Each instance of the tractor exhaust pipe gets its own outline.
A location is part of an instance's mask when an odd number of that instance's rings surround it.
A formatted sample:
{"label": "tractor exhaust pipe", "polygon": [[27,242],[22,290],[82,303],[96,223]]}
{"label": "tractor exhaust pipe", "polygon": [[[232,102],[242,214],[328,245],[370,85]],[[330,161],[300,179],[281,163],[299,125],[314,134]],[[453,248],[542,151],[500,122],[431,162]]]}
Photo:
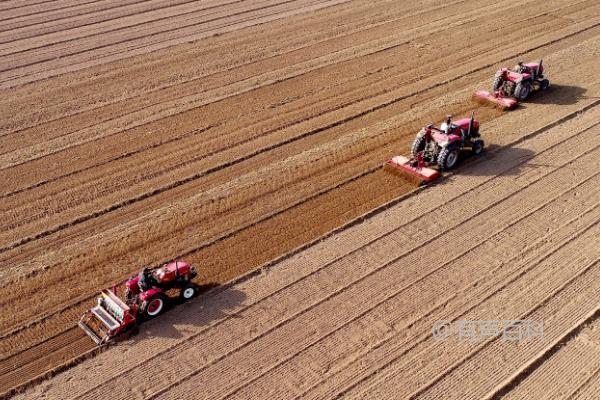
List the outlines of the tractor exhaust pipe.
{"label": "tractor exhaust pipe", "polygon": [[467,134],[467,136],[470,140],[471,134],[471,133],[474,121],[474,111],[473,111],[470,118]]}

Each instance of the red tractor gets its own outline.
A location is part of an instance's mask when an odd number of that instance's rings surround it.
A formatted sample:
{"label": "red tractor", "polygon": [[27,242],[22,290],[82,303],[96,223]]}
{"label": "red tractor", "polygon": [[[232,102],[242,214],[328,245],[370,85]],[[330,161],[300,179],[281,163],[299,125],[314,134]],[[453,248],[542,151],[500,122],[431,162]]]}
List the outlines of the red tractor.
{"label": "red tractor", "polygon": [[477,98],[493,102],[505,108],[512,108],[516,106],[519,101],[523,101],[534,91],[546,90],[550,85],[550,81],[543,76],[544,69],[542,64],[542,60],[538,63],[530,63],[524,64],[520,62],[513,69],[503,68],[497,71],[493,80],[491,93],[481,89],[474,94]]}
{"label": "red tractor", "polygon": [[[457,165],[461,151],[465,148],[470,148],[473,154],[480,155],[484,148],[484,141],[480,138],[479,123],[471,114],[471,118],[464,118],[453,122],[450,115],[439,128],[429,125],[421,129],[418,133],[411,148],[411,159],[397,155],[387,162],[387,166],[393,167],[393,171],[399,170],[406,173],[422,182],[430,182],[440,177],[440,170],[451,170]],[[430,168],[437,165],[438,169]]]}
{"label": "red tractor", "polygon": [[[154,318],[163,312],[168,301],[167,291],[174,289],[179,290],[179,295],[182,300],[189,300],[197,294],[198,287],[191,281],[198,274],[192,265],[181,261],[176,261],[155,269],[145,268],[140,274],[133,276],[127,280],[115,285],[110,289],[103,290],[97,300],[97,305],[86,312],[79,321],[79,325],[97,344],[102,345],[120,334],[133,328],[142,320]],[[118,296],[122,290],[123,297]]]}

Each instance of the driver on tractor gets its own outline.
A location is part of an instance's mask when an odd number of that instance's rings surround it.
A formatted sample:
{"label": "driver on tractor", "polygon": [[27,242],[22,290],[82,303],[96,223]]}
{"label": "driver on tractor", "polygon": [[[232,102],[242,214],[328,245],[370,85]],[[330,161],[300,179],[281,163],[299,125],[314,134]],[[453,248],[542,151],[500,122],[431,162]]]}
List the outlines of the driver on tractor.
{"label": "driver on tractor", "polygon": [[515,68],[515,71],[520,74],[527,73],[533,73],[533,72],[530,67],[526,65],[521,61],[520,60]]}
{"label": "driver on tractor", "polygon": [[[452,116],[448,115],[445,122],[440,125],[440,130],[446,134],[447,135],[451,133],[452,127]],[[460,129],[461,135],[461,137],[463,144],[468,141],[467,132],[462,129]]]}
{"label": "driver on tractor", "polygon": [[440,131],[441,131],[447,135],[450,133],[451,128],[451,124],[452,116],[450,115],[448,115],[445,122],[440,125]]}
{"label": "driver on tractor", "polygon": [[139,288],[140,286],[141,291],[146,291],[157,285],[157,282],[153,275],[151,270],[147,267],[146,266],[140,274],[140,278],[138,282]]}

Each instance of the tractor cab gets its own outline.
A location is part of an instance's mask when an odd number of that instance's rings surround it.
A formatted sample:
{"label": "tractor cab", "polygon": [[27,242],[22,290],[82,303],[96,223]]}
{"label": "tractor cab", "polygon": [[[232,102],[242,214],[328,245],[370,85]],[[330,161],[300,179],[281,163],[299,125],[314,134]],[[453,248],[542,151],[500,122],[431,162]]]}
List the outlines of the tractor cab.
{"label": "tractor cab", "polygon": [[[535,75],[542,72],[543,67],[540,66],[540,63],[533,62],[531,63],[521,64],[521,73],[528,73],[534,75]],[[518,64],[515,68],[518,73],[519,66]]]}
{"label": "tractor cab", "polygon": [[[457,128],[462,130],[467,131],[469,130],[469,126],[471,122],[471,118],[464,118],[453,122],[455,123],[452,124],[458,127]],[[479,122],[473,118],[471,130],[474,131],[478,131],[479,127]]]}

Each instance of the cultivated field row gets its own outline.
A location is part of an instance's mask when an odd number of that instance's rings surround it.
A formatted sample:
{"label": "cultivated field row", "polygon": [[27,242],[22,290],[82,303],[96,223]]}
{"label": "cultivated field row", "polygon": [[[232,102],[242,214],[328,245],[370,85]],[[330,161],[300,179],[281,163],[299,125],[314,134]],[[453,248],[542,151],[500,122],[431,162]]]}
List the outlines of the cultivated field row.
{"label": "cultivated field row", "polygon": [[[40,384],[35,395],[50,396],[57,382],[75,398],[95,398],[110,387],[114,397],[185,398],[201,394],[206,398],[262,396],[321,398],[341,394],[351,397],[372,393],[430,397],[482,398],[500,389],[495,386],[514,372],[596,313],[600,249],[575,250],[599,235],[600,208],[594,189],[600,182],[598,159],[600,148],[589,144],[600,131],[597,106],[581,116],[496,153],[493,159],[471,165],[472,175],[455,175],[442,185],[435,186],[264,271],[264,273],[222,291],[208,295],[145,327],[146,332],[128,345],[120,345],[56,377],[50,384]],[[436,319],[530,319],[546,321],[544,340],[510,344],[497,337],[474,344],[467,341],[441,341],[431,338],[431,328]],[[460,374],[470,382],[462,388],[444,389],[452,374]],[[498,352],[515,352],[508,365],[490,361]],[[502,364],[504,369],[484,374],[476,371]],[[535,155],[524,158],[517,149],[527,149]],[[118,365],[110,361],[118,356]]]}
{"label": "cultivated field row", "polygon": [[59,31],[6,42],[0,45],[0,87],[7,88],[105,63],[122,59],[172,46],[234,31],[294,15],[313,11],[348,2],[348,0],[331,0],[327,1],[305,0],[262,0],[257,2],[225,1],[209,1],[206,8],[199,6],[198,2],[187,2],[171,5],[166,1],[162,1],[163,7],[152,11],[119,17],[113,17],[107,21],[87,24],[80,27],[69,28],[64,27]]}
{"label": "cultivated field row", "polygon": [[523,379],[501,398],[509,400],[533,397],[542,392],[549,398],[593,399],[598,393],[598,380],[600,372],[600,320],[596,320],[576,331],[563,346],[558,348],[549,355],[548,359],[524,379]]}
{"label": "cultivated field row", "polygon": [[[283,114],[292,111],[297,115],[284,115],[287,125],[300,122],[337,111],[349,112],[353,109],[349,106],[369,99],[376,104],[394,103],[413,92],[420,92],[480,71],[488,67],[488,71],[469,77],[471,81],[485,76],[487,81],[494,65],[502,59],[514,59],[518,53],[554,43],[556,39],[566,39],[579,32],[579,41],[597,24],[593,19],[585,20],[587,5],[578,5],[581,9],[572,12],[572,17],[579,21],[577,25],[561,24],[544,20],[537,22],[540,30],[554,29],[557,35],[538,35],[525,44],[514,47],[515,38],[527,31],[507,31],[504,39],[491,46],[484,29],[471,27],[477,46],[466,48],[456,44],[460,36],[451,32],[457,25],[441,28],[438,23],[428,22],[432,29],[427,33],[417,35],[419,25],[411,25],[403,31],[346,48],[347,42],[332,39],[332,43],[318,43],[298,55],[286,53],[275,60],[269,59],[259,74],[256,68],[262,63],[255,63],[216,77],[194,81],[138,98],[129,98],[126,106],[114,104],[111,109],[97,105],[93,114],[76,115],[70,120],[61,120],[54,129],[37,121],[38,126],[34,132],[18,131],[21,140],[16,142],[8,136],[4,147],[11,151],[12,146],[26,144],[31,140],[35,142],[24,148],[2,154],[1,165],[7,167],[54,154],[70,147],[80,147],[84,144],[104,138],[115,140],[114,134],[144,125],[144,141],[157,139],[146,138],[149,132],[163,140],[173,139],[173,126],[186,131],[200,133],[208,140],[219,138],[226,133],[229,140],[241,135],[241,143],[248,139],[244,134],[260,132],[264,135],[281,126]],[[449,44],[438,53],[421,57],[412,60],[408,55],[414,53],[413,40],[425,41],[423,47],[432,45],[442,40]],[[229,101],[239,114],[232,123],[231,116],[223,115],[222,102],[230,97]],[[194,119],[185,125],[173,124],[182,118],[177,114],[207,105],[213,105],[186,115]],[[440,57],[445,54],[465,58],[464,62],[457,63],[450,69]],[[370,64],[379,68],[385,63],[394,63],[378,72],[365,75],[365,68]],[[253,98],[259,96],[259,103],[246,104],[238,97],[249,92]],[[496,11],[499,17],[514,20],[514,13],[501,9]],[[473,22],[484,20],[489,13],[473,11]],[[311,87],[297,87],[300,76],[310,78]],[[400,70],[397,60],[408,58],[410,64]],[[306,106],[320,101],[320,114],[314,115],[316,110]],[[486,56],[473,59],[476,53],[493,52],[494,57]],[[126,143],[133,133],[142,134],[138,129],[119,139]],[[69,132],[70,125],[86,124],[83,128]],[[415,73],[428,78],[415,83]],[[175,142],[172,146],[184,146],[192,139],[188,138],[183,143]],[[298,106],[303,106],[302,113],[313,112],[306,115],[298,116]],[[289,92],[287,97],[281,97],[281,90]],[[344,72],[342,76],[337,76],[342,66]],[[347,120],[347,115],[333,121]],[[49,132],[54,132],[57,137],[49,137]],[[252,91],[262,88],[266,88],[258,93]],[[340,95],[352,96],[347,100]],[[353,81],[361,85],[354,88]],[[374,34],[383,34],[378,29]],[[367,89],[367,95],[360,92]]]}
{"label": "cultivated field row", "polygon": [[[69,254],[68,247],[66,246],[63,238],[59,238],[62,242],[50,242],[49,245],[48,251],[41,255],[41,264],[45,270],[49,268],[52,265],[47,263],[54,261],[54,263],[57,267],[60,266],[61,270],[65,268],[65,257]],[[20,256],[21,260],[12,258],[12,265],[18,266],[20,269],[25,268],[27,264],[26,260],[27,256],[27,253],[23,253],[21,252]],[[114,234],[119,234],[117,233],[113,233],[109,230],[100,229],[101,233],[106,237],[113,241],[115,240]],[[58,258],[56,258],[58,254],[51,249],[56,248],[58,243],[63,243],[60,252],[60,263]],[[507,138],[506,133],[500,130],[501,134],[497,139],[501,144],[503,140]],[[36,279],[39,279],[40,283],[44,282],[44,285],[48,280],[48,276],[43,274]],[[382,160],[386,159],[389,155],[382,151],[378,155],[378,160]],[[78,251],[77,249],[81,249],[83,243],[79,239],[73,248]],[[93,226],[85,226],[79,231],[90,233],[90,228],[93,229]],[[115,225],[115,219],[109,219],[105,226],[109,229],[108,227],[111,225]],[[95,246],[97,246],[99,237],[97,236],[90,241],[90,245],[93,242]],[[115,254],[111,254],[107,256],[110,260],[115,260],[114,255]],[[145,236],[141,239],[147,240],[147,230],[144,230],[144,234]],[[193,240],[198,243],[197,237],[190,237],[190,241]],[[29,284],[33,283],[33,279],[28,281],[28,285]],[[164,252],[164,245],[159,249]],[[110,263],[107,267],[108,268],[114,267],[114,263],[111,267]],[[88,258],[90,255],[89,251],[86,250],[87,254]],[[158,222],[151,219],[150,222],[154,223]],[[105,285],[109,283],[108,279],[103,285]],[[73,265],[73,268],[77,268],[77,265]],[[382,161],[378,161],[376,165],[380,163]],[[373,161],[364,161],[370,163]],[[39,243],[37,248],[39,252]],[[362,134],[370,134],[368,132]],[[97,220],[93,222],[97,224]],[[50,299],[46,298],[46,302]],[[45,303],[46,307],[49,303]],[[374,128],[373,131],[377,131]],[[397,194],[399,192],[393,192]],[[183,250],[180,254],[184,252]],[[366,159],[367,157],[363,158]]]}
{"label": "cultivated field row", "polygon": [[[377,159],[383,158],[384,159],[386,158],[385,151],[386,150],[380,150],[380,155],[379,153]],[[114,210],[114,206],[111,205],[107,210],[115,211]],[[94,214],[90,214],[90,217],[96,217],[97,215],[95,212]],[[370,156],[365,156],[365,159],[369,157],[373,158],[374,159],[373,155],[368,155]],[[20,262],[19,265],[21,268],[24,267]],[[393,132],[388,131],[388,135],[392,134]],[[340,142],[338,145],[342,145],[345,144]],[[68,224],[63,227],[67,227],[70,225]],[[79,219],[75,221],[77,221],[81,222],[81,220]],[[39,237],[39,236],[35,235],[34,238]],[[185,188],[189,190],[193,188]],[[22,252],[23,249],[18,249]],[[47,265],[43,268],[47,268],[48,266]],[[354,175],[350,175],[351,178]],[[169,193],[172,194],[176,194],[174,193]],[[88,232],[89,234],[89,230],[88,228]],[[333,163],[336,165],[338,164]],[[351,173],[351,170],[346,171],[350,171]],[[86,216],[84,219],[87,218]],[[353,155],[356,156],[356,154]],[[148,204],[145,205],[148,206]],[[381,161],[377,162],[378,163]]]}
{"label": "cultivated field row", "polygon": [[[486,162],[506,152],[521,163],[538,152],[513,145],[532,134],[544,133],[581,112],[597,114],[598,5],[593,1],[552,1],[539,8],[539,2],[506,0],[492,5],[482,0],[457,1],[450,9],[446,3],[433,0],[408,6],[393,2],[345,2],[306,14],[308,3],[318,8],[329,2],[260,2],[268,9],[300,7],[303,14],[207,39],[162,50],[101,65],[11,88],[0,102],[0,197],[4,217],[0,223],[1,306],[21,309],[18,314],[0,316],[0,392],[25,383],[92,348],[75,326],[78,316],[90,305],[96,291],[137,271],[141,265],[157,265],[175,258],[185,258],[201,268],[201,283],[224,282],[301,247],[356,218],[413,190],[413,185],[384,173],[379,166],[394,153],[405,153],[419,127],[451,113],[461,117],[475,108],[490,149]],[[155,19],[168,9],[164,23],[182,20],[195,2],[159,2],[62,2],[64,9],[17,7],[5,20],[14,22],[0,36],[20,33],[23,49],[14,55],[61,47],[104,64],[98,53],[86,51],[87,30],[98,28],[108,42],[112,29],[149,34],[163,22]],[[474,89],[486,85],[497,65],[542,58],[554,85],[544,96],[534,97],[524,108],[503,117],[499,111],[473,105],[468,98]],[[188,17],[193,19],[205,12],[232,18],[231,9],[245,15],[248,2],[202,2],[208,9]],[[599,133],[591,124],[580,132],[590,144]],[[510,170],[493,163],[486,179],[497,182],[496,174]],[[79,68],[69,57],[48,61]],[[139,20],[125,14],[142,8],[149,7]],[[233,395],[256,390],[245,381]],[[473,174],[468,161],[458,174]],[[45,31],[41,37],[27,36],[37,28]],[[244,293],[231,294],[234,300],[244,301]],[[306,30],[306,35],[289,35],[289,31]],[[492,32],[488,27],[490,18],[498,23]],[[418,216],[418,209],[404,209],[409,215]],[[592,186],[578,177],[577,184]],[[187,40],[179,30],[177,40]]]}
{"label": "cultivated field row", "polygon": [[[54,322],[51,324],[52,328],[47,324],[50,321],[45,321],[37,326],[36,329],[21,331],[11,339],[5,338],[5,343],[10,346],[7,355],[13,353],[23,346],[27,345],[27,341],[23,341],[24,337],[29,337],[37,342],[46,338],[50,338],[53,332],[62,332],[62,326],[72,326],[70,321],[76,320],[76,316],[86,307],[86,302],[77,304],[75,308],[70,310],[66,309],[67,313],[62,313],[49,320]],[[41,354],[36,351],[36,347],[32,349],[5,360],[6,365],[20,365],[22,360],[32,359],[35,358],[35,354]],[[54,359],[57,363],[63,362],[70,358],[73,352],[65,351],[67,352],[59,352]],[[28,374],[24,374],[17,375],[26,380],[35,376],[35,369],[29,369],[29,366],[23,366],[27,370],[32,371]],[[45,353],[44,359],[52,359],[53,357]],[[49,345],[51,346],[58,342],[55,340],[50,340]],[[388,176],[386,184],[394,183]],[[38,336],[41,331],[45,335]],[[35,362],[39,363],[40,359]],[[14,347],[18,343],[16,347]]]}

